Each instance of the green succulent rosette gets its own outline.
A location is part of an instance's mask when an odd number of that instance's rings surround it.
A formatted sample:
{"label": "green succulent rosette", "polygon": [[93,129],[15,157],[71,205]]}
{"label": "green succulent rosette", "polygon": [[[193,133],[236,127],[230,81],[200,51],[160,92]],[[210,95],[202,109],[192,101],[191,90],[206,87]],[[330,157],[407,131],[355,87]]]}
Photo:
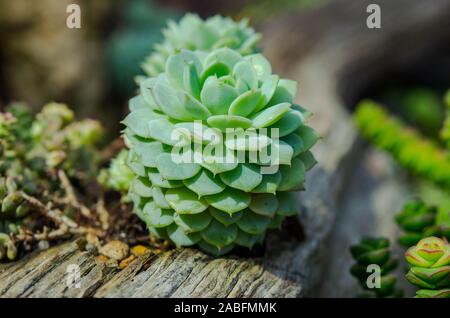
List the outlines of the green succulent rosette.
{"label": "green succulent rosette", "polygon": [[154,77],[164,72],[167,59],[173,54],[182,49],[197,51],[209,52],[216,49],[227,47],[235,50],[242,55],[254,54],[257,50],[257,46],[262,36],[255,32],[248,24],[246,19],[236,22],[227,17],[218,16],[214,16],[204,20],[194,14],[186,14],[178,23],[170,21],[167,28],[163,30],[164,40],[161,44],[155,45],[153,53],[147,57],[142,66],[147,75]]}
{"label": "green succulent rosette", "polygon": [[397,223],[405,232],[399,238],[399,243],[405,246],[410,247],[418,243],[422,239],[437,233],[438,229],[436,225],[436,220],[438,212],[437,207],[431,206],[427,206],[423,201],[417,200],[419,201],[413,201],[406,204],[401,212],[397,215],[395,219]]}
{"label": "green succulent rosette", "polygon": [[430,237],[421,240],[417,245],[412,247],[406,252],[405,257],[411,267],[406,276],[409,282],[421,288],[417,293],[416,297],[421,298],[450,298],[450,246],[448,242],[436,237]]}
{"label": "green succulent rosette", "polygon": [[[304,189],[305,174],[317,163],[309,149],[320,139],[316,132],[305,124],[310,113],[293,102],[296,92],[296,83],[273,74],[270,63],[260,54],[242,56],[238,51],[227,48],[220,48],[207,53],[184,50],[171,56],[167,61],[165,71],[156,77],[149,78],[141,82],[140,90],[141,94],[130,101],[130,113],[123,122],[126,127],[125,134],[130,146],[128,165],[136,176],[131,184],[129,195],[134,200],[136,213],[146,222],[152,234],[170,240],[177,246],[189,246],[197,244],[202,250],[215,255],[227,253],[236,245],[250,248],[255,244],[262,241],[268,229],[279,228],[284,217],[298,214],[298,206],[294,191]],[[180,146],[195,159],[186,162],[176,162],[172,156]],[[230,130],[246,133],[230,139],[224,138]],[[276,159],[276,166],[269,162],[263,154]]]}
{"label": "green succulent rosette", "polygon": [[[370,292],[370,294],[360,295],[363,297],[402,297],[402,291],[397,289],[396,286],[397,278],[389,273],[397,268],[398,263],[395,259],[391,258],[390,244],[388,239],[382,238],[363,238],[358,244],[351,246],[350,250],[353,257],[357,262],[351,267],[350,272],[359,281],[362,288]],[[378,265],[381,271],[380,284],[380,288],[368,288],[367,284],[367,280],[372,273],[367,271],[368,265]]]}

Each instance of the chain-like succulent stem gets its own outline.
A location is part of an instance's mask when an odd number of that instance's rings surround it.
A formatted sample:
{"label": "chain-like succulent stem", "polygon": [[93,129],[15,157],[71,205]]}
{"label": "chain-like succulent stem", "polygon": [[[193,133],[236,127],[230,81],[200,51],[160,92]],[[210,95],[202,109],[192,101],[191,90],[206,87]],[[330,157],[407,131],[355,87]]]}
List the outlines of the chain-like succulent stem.
{"label": "chain-like succulent stem", "polygon": [[[384,297],[388,298],[395,297],[402,297],[403,292],[395,287],[397,279],[394,275],[389,274],[397,268],[398,264],[397,260],[391,258],[390,244],[388,239],[382,238],[363,238],[358,244],[351,246],[350,250],[352,255],[356,262],[350,269],[351,274],[358,279],[362,288],[368,291],[369,294],[360,295],[363,297]],[[380,271],[379,286],[374,286],[369,289],[369,282],[368,281],[373,272],[368,270],[371,265],[379,266]]]}
{"label": "chain-like succulent stem", "polygon": [[410,266],[410,270],[406,275],[407,280],[421,289],[417,292],[416,297],[421,298],[450,298],[450,244],[445,240],[440,239],[436,237],[428,237],[418,242],[416,246],[409,248],[405,255],[405,257]]}
{"label": "chain-like succulent stem", "polygon": [[433,182],[447,190],[450,190],[450,158],[447,152],[434,142],[425,138],[418,132],[412,128],[408,127],[398,119],[393,117],[378,104],[369,100],[364,100],[359,105],[356,112],[355,120],[363,136],[379,148],[388,152],[403,166],[416,175],[429,180]]}

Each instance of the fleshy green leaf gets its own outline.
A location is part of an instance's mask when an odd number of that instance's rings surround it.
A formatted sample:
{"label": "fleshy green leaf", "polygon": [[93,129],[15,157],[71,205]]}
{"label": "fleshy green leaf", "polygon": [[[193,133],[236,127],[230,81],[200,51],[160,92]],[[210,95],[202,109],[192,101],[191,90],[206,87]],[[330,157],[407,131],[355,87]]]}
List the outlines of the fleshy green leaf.
{"label": "fleshy green leaf", "polygon": [[217,115],[209,118],[207,122],[212,127],[217,128],[223,132],[226,132],[227,128],[233,129],[236,128],[244,128],[242,129],[250,128],[252,125],[252,121],[244,117],[239,116],[223,115]]}
{"label": "fleshy green leaf", "polygon": [[180,227],[187,233],[199,232],[205,229],[211,223],[212,217],[208,211],[197,214],[175,214],[174,219],[175,223]]}
{"label": "fleshy green leaf", "polygon": [[295,133],[292,133],[280,139],[290,145],[293,149],[294,150],[293,157],[295,157],[297,156],[305,150],[305,147],[302,139]]}
{"label": "fleshy green leaf", "polygon": [[306,171],[308,171],[312,169],[317,163],[317,161],[314,156],[310,151],[307,151],[303,153],[297,158],[301,159],[305,166]]}
{"label": "fleshy green leaf", "polygon": [[254,90],[250,90],[241,95],[234,100],[231,105],[228,112],[229,115],[233,115],[245,117],[249,115],[258,107],[261,102],[262,96],[260,92]]}
{"label": "fleshy green leaf", "polygon": [[298,128],[297,132],[302,139],[304,143],[304,150],[308,150],[312,148],[320,138],[319,134],[312,129],[311,127],[304,125],[303,125]]}
{"label": "fleshy green leaf", "polygon": [[278,187],[278,191],[286,191],[297,190],[302,189],[305,179],[306,170],[304,165],[302,161],[297,157],[292,160],[292,166],[280,166],[280,172],[282,176],[282,181]]}
{"label": "fleshy green leaf", "polygon": [[122,122],[125,125],[137,135],[141,137],[148,138],[150,137],[149,127],[148,124],[155,119],[164,118],[164,116],[156,113],[150,109],[139,109],[131,112]]}
{"label": "fleshy green leaf", "polygon": [[261,54],[252,54],[254,55],[249,55],[245,57],[245,59],[251,62],[256,72],[259,81],[263,82],[264,81],[272,74],[272,69],[270,64],[268,60]]}
{"label": "fleshy green leaf", "polygon": [[145,206],[142,212],[142,219],[148,224],[152,226],[157,228],[166,227],[173,223],[173,210],[163,209],[159,208],[154,202],[148,202]]}
{"label": "fleshy green leaf", "polygon": [[284,79],[280,79],[278,83],[278,85],[272,98],[268,104],[273,105],[285,102],[292,103],[297,93],[297,82],[290,80]]}
{"label": "fleshy green leaf", "polygon": [[234,248],[234,244],[231,244],[225,247],[219,249],[213,245],[210,244],[203,240],[201,240],[198,244],[199,248],[203,251],[207,253],[216,257],[227,254],[228,253]]}
{"label": "fleshy green leaf", "polygon": [[279,81],[279,77],[276,75],[271,75],[264,81],[261,87],[262,96],[263,96],[261,103],[255,111],[259,111],[265,107],[267,105],[268,105],[274,94],[277,87]]}
{"label": "fleshy green leaf", "polygon": [[189,179],[184,181],[185,186],[189,188],[192,192],[193,191],[200,196],[198,197],[215,194],[222,192],[225,188],[225,186],[218,176],[214,177],[212,173],[204,169],[202,169],[198,174],[193,177]]}
{"label": "fleshy green leaf", "polygon": [[232,102],[237,98],[238,94],[235,88],[218,80],[216,77],[209,77],[206,81],[202,89],[201,94],[201,100],[204,105],[210,110],[212,114],[217,115],[224,115],[228,113],[228,110]]}
{"label": "fleshy green leaf", "polygon": [[171,189],[167,190],[165,197],[167,201],[174,210],[179,214],[195,214],[200,213],[204,211],[208,208],[208,204],[202,199],[199,199],[197,195],[193,192],[185,188],[180,188],[178,189]]}
{"label": "fleshy green leaf", "polygon": [[171,153],[161,153],[156,160],[156,165],[160,174],[164,179],[171,180],[183,180],[191,178],[197,174],[201,169],[201,165],[194,163],[178,163],[174,162],[173,158]]}
{"label": "fleshy green leaf", "polygon": [[278,170],[276,173],[272,174],[265,174],[264,173],[262,182],[254,189],[253,188],[252,193],[268,193],[275,194],[280,183],[282,178],[281,174]]}
{"label": "fleshy green leaf", "polygon": [[145,167],[142,163],[142,159],[140,157],[136,152],[131,149],[129,152],[127,160],[127,166],[137,175],[142,177],[146,177],[146,171]]}
{"label": "fleshy green leaf", "polygon": [[240,79],[244,81],[249,89],[253,90],[257,88],[258,86],[258,77],[256,72],[253,66],[250,62],[246,60],[242,60],[235,65],[233,71],[233,75],[236,79]]}
{"label": "fleshy green leaf", "polygon": [[276,196],[272,194],[255,194],[257,195],[252,195],[252,200],[249,209],[258,214],[270,217],[274,216],[276,211],[278,207],[278,200]]}
{"label": "fleshy green leaf", "polygon": [[247,192],[249,192],[260,184],[262,180],[262,176],[259,170],[259,166],[255,165],[245,164],[239,164],[237,168],[231,171],[220,174],[220,177],[225,184],[233,188],[241,190]]}
{"label": "fleshy green leaf", "polygon": [[180,89],[184,89],[184,75],[185,67],[190,64],[194,66],[197,73],[202,73],[202,68],[201,63],[197,57],[194,52],[184,50],[179,53],[173,55],[169,57],[166,63],[165,73],[168,79],[171,84],[176,86]]}
{"label": "fleshy green leaf", "polygon": [[251,117],[254,127],[259,128],[269,127],[271,125],[281,120],[290,109],[290,103],[282,103],[277,105],[267,108],[256,114]]}
{"label": "fleshy green leaf", "polygon": [[150,137],[159,141],[167,145],[175,145],[181,140],[176,140],[176,136],[172,136],[172,132],[174,129],[174,123],[169,120],[170,119],[164,118],[153,120],[148,123],[150,135]]}
{"label": "fleshy green leaf", "polygon": [[238,230],[237,226],[233,224],[228,226],[225,226],[221,223],[214,219],[213,219],[207,228],[201,232],[203,240],[212,245],[220,249],[225,247],[233,243],[237,236]]}
{"label": "fleshy green leaf", "polygon": [[171,209],[170,205],[169,204],[165,198],[165,195],[162,189],[158,187],[154,186],[152,189],[153,199],[155,203],[159,208],[164,209]]}
{"label": "fleshy green leaf", "polygon": [[214,218],[226,226],[230,225],[237,222],[242,216],[244,212],[238,212],[234,213],[231,215],[227,213],[217,209],[213,207],[209,207],[209,211]]}
{"label": "fleshy green leaf", "polygon": [[152,168],[148,170],[148,176],[152,184],[155,186],[163,188],[179,188],[183,186],[183,185],[182,181],[176,180],[171,180],[163,179],[161,175],[159,173],[157,169]]}
{"label": "fleshy green leaf", "polygon": [[161,153],[165,152],[164,146],[160,142],[156,141],[149,142],[137,141],[133,141],[133,147],[134,151],[140,156],[141,162],[144,166],[154,168],[156,167],[156,159]]}
{"label": "fleshy green leaf", "polygon": [[251,199],[249,194],[232,188],[228,188],[220,193],[206,197],[206,201],[211,205],[216,208],[227,213],[232,214],[247,208],[250,203]]}
{"label": "fleshy green leaf", "polygon": [[131,182],[130,187],[130,191],[131,191],[137,194],[142,197],[152,197],[152,186],[151,182],[143,177],[137,177]]}
{"label": "fleshy green leaf", "polygon": [[303,123],[302,118],[300,113],[296,111],[290,110],[278,121],[273,124],[274,125],[270,126],[271,130],[273,128],[278,129],[279,134],[279,138],[286,136],[290,134],[299,128],[302,124]]}
{"label": "fleshy green leaf", "polygon": [[241,55],[235,51],[231,49],[227,48],[222,48],[216,50],[212,52],[206,57],[205,62],[206,65],[209,65],[213,63],[219,62],[225,64],[231,70],[233,69],[236,63],[242,59]]}
{"label": "fleshy green leaf", "polygon": [[257,235],[263,234],[267,229],[271,222],[271,218],[257,214],[249,210],[245,210],[243,215],[237,223],[238,227],[243,231],[250,234]]}
{"label": "fleshy green leaf", "polygon": [[174,223],[167,228],[167,232],[168,236],[173,243],[178,247],[185,246],[190,246],[194,245],[200,241],[201,240],[201,236],[200,232],[189,233],[185,233],[183,229],[179,227]]}

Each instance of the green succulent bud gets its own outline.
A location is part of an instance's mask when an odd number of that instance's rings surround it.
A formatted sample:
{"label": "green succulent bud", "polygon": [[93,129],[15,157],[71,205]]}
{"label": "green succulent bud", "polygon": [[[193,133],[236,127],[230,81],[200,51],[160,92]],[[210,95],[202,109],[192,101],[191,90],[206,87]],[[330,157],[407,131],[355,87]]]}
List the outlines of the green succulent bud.
{"label": "green succulent bud", "polygon": [[405,232],[402,236],[399,237],[399,243],[405,246],[409,247],[418,243],[423,238],[427,236],[431,233],[435,232],[435,226],[438,209],[435,207],[428,207],[423,201],[413,201],[406,204],[401,213],[397,215],[395,219],[397,223]]}
{"label": "green succulent bud", "polygon": [[0,233],[0,260],[4,259],[5,257],[9,260],[13,260],[16,258],[17,254],[17,249],[14,243],[8,235],[4,233]]}
{"label": "green succulent bud", "polygon": [[[298,214],[298,206],[294,192],[303,188],[306,172],[317,163],[309,151],[319,138],[316,132],[305,124],[309,113],[293,102],[296,95],[296,83],[273,74],[270,63],[260,54],[243,56],[235,50],[222,47],[207,54],[185,50],[170,56],[167,61],[164,73],[141,82],[141,94],[130,101],[131,112],[124,120],[126,137],[130,146],[128,165],[136,176],[130,188],[130,196],[135,203],[136,213],[146,222],[152,233],[162,233],[178,246],[198,245],[204,251],[217,255],[227,253],[236,245],[250,247],[261,241],[269,228],[279,226],[284,217]],[[181,152],[181,161],[174,159]]]}
{"label": "green succulent bud", "polygon": [[[362,288],[371,292],[375,297],[402,297],[402,292],[395,287],[397,281],[396,277],[389,274],[398,267],[398,261],[392,258],[391,257],[390,245],[389,240],[382,238],[362,238],[359,244],[353,245],[350,249],[352,255],[356,262],[350,269],[351,274],[358,279]],[[378,265],[381,271],[380,284],[379,288],[374,288],[370,289],[367,284],[367,281],[372,272],[368,271],[368,265]]]}
{"label": "green succulent bud", "polygon": [[406,275],[408,281],[423,289],[417,292],[417,297],[437,297],[450,298],[450,246],[447,241],[434,237],[430,237],[421,240],[416,246],[410,247],[404,256],[411,267],[409,271]]}
{"label": "green succulent bud", "polygon": [[248,20],[243,20],[236,22],[229,18],[216,16],[203,20],[194,14],[187,14],[178,22],[170,21],[167,28],[163,31],[165,38],[164,42],[155,46],[155,52],[150,55],[145,61],[142,66],[147,75],[153,77],[158,75],[164,71],[167,58],[180,50],[185,49],[196,51],[209,52],[216,49],[226,47],[231,48],[243,55],[253,54],[257,51],[256,47],[260,41],[261,35],[255,32],[252,28],[248,26]]}
{"label": "green succulent bud", "polygon": [[1,212],[5,214],[6,215],[10,215],[14,213],[15,213],[15,211],[23,201],[23,197],[18,192],[14,192],[9,194],[2,200]]}
{"label": "green succulent bud", "polygon": [[72,147],[90,146],[94,145],[99,141],[103,134],[103,128],[99,122],[91,119],[87,119],[85,120],[73,123],[66,127],[65,132],[67,140],[69,141]]}
{"label": "green succulent bud", "polygon": [[126,193],[129,189],[131,183],[134,178],[133,171],[129,168],[127,164],[127,160],[129,155],[127,150],[122,150],[111,162],[110,167],[101,171],[99,178],[100,183],[107,188],[115,190],[119,192]]}

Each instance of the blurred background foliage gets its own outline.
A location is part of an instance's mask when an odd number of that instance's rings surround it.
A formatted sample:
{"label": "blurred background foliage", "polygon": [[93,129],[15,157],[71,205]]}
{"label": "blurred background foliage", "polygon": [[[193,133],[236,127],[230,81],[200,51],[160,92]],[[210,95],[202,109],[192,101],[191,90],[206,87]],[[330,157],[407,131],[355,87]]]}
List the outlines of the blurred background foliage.
{"label": "blurred background foliage", "polygon": [[[140,64],[152,49],[153,45],[161,40],[161,30],[166,24],[167,19],[177,19],[187,12],[194,12],[204,17],[216,14],[229,15],[236,18],[249,17],[252,23],[257,25],[277,15],[321,5],[327,0],[284,0],[280,1],[258,0],[229,1],[225,0],[120,0],[116,1],[104,0],[91,1],[87,0],[42,0],[38,1],[20,0],[0,0],[0,100],[0,110],[13,101],[27,102],[36,113],[48,101],[64,102],[71,105],[78,117],[90,117],[100,120],[106,128],[109,139],[117,138],[121,128],[119,122],[127,111],[127,101],[135,92],[134,76],[142,74]],[[82,11],[82,28],[71,30],[66,27],[66,8],[71,3],[78,3]]]}

